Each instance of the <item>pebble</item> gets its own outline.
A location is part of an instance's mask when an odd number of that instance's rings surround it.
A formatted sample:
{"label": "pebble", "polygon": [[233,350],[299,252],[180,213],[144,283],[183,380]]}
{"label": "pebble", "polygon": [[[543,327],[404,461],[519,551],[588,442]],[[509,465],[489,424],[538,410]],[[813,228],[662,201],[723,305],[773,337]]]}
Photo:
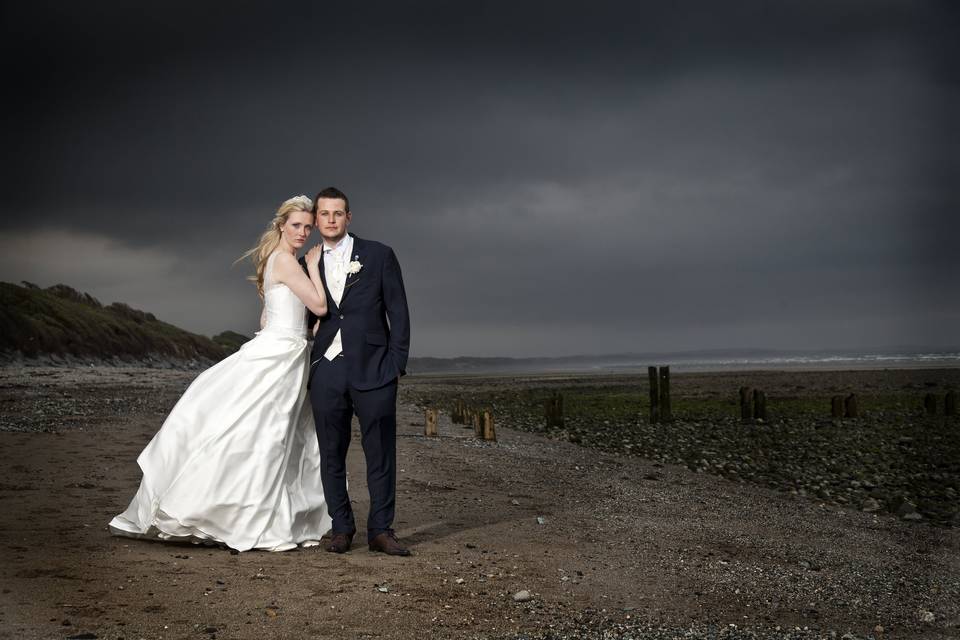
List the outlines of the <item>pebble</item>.
{"label": "pebble", "polygon": [[527,590],[522,590],[517,592],[513,596],[513,600],[516,602],[526,602],[532,600],[533,598],[532,594]]}
{"label": "pebble", "polygon": [[896,510],[895,514],[905,519],[908,515],[916,512],[916,506],[912,503],[908,501],[903,501],[900,505]]}

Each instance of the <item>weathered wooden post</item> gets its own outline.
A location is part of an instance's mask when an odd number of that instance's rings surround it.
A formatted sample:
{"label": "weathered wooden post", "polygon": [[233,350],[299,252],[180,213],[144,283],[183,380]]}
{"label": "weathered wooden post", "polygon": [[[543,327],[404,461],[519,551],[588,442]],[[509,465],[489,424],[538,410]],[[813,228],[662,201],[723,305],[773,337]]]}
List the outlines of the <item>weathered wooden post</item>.
{"label": "weathered wooden post", "polygon": [[767,421],[766,398],[765,393],[761,390],[755,390],[753,395],[754,405],[753,415],[756,420],[760,420]]}
{"label": "weathered wooden post", "polygon": [[944,416],[955,416],[957,412],[957,395],[955,391],[951,390],[945,394],[944,403]]}
{"label": "weathered wooden post", "polygon": [[482,420],[483,424],[482,433],[484,441],[496,441],[496,437],[493,418],[490,411],[484,411]]}
{"label": "weathered wooden post", "polygon": [[430,437],[438,437],[438,432],[437,424],[438,420],[438,411],[435,409],[426,409],[425,414],[425,436]]}
{"label": "weathered wooden post", "polygon": [[657,367],[651,365],[648,369],[650,406],[650,413],[649,420],[651,424],[659,422],[660,415],[659,398],[659,379]]}
{"label": "weathered wooden post", "polygon": [[844,418],[858,418],[859,416],[858,400],[856,395],[852,393],[846,397],[844,401]]}
{"label": "weathered wooden post", "polygon": [[925,411],[928,416],[935,416],[937,413],[937,400],[936,396],[932,393],[927,393],[924,398],[924,407]]}
{"label": "weathered wooden post", "polygon": [[668,422],[672,420],[671,402],[670,393],[670,375],[669,366],[663,366],[659,368],[660,388],[660,420],[663,422]]}
{"label": "weathered wooden post", "polygon": [[741,416],[742,421],[747,422],[753,420],[753,411],[754,407],[753,398],[753,390],[749,387],[744,386],[739,389]]}
{"label": "weathered wooden post", "polygon": [[482,439],[483,435],[482,428],[481,413],[477,410],[471,410],[471,415],[472,423],[474,428],[475,438]]}
{"label": "weathered wooden post", "polygon": [[451,412],[451,422],[455,424],[463,424],[463,403],[462,399],[457,399],[454,404],[453,408]]}
{"label": "weathered wooden post", "polygon": [[844,414],[844,397],[841,395],[836,395],[831,397],[831,417],[837,420],[842,419]]}
{"label": "weathered wooden post", "polygon": [[563,411],[563,398],[562,394],[558,392],[554,392],[552,396],[545,401],[545,412],[546,424],[547,430],[554,427],[563,428],[564,424]]}

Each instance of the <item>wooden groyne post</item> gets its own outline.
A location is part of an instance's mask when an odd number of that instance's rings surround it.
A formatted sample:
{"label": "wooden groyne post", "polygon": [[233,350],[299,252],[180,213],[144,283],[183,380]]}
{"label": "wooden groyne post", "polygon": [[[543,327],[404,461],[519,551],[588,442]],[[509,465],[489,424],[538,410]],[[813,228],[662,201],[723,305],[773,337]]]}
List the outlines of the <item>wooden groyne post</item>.
{"label": "wooden groyne post", "polygon": [[659,373],[660,413],[660,422],[668,422],[672,421],[672,416],[670,392],[670,373],[669,366],[660,366]]}
{"label": "wooden groyne post", "polygon": [[561,393],[555,392],[551,397],[545,400],[545,408],[546,428],[563,428],[564,424],[563,407],[563,397]]}
{"label": "wooden groyne post", "polygon": [[745,423],[750,423],[756,421],[767,421],[768,417],[767,406],[767,398],[765,392],[759,389],[755,389],[745,386],[741,386],[738,391],[740,405],[741,421]]}
{"label": "wooden groyne post", "polygon": [[760,390],[754,390],[753,397],[753,409],[754,419],[765,421],[767,420],[767,411],[765,391]]}
{"label": "wooden groyne post", "polygon": [[438,410],[434,409],[426,409],[425,414],[425,436],[430,437],[438,437]]}
{"label": "wooden groyne post", "polygon": [[648,366],[649,389],[650,405],[649,422],[652,424],[659,422],[660,415],[659,398],[659,376],[656,366]]}
{"label": "wooden groyne post", "polygon": [[486,441],[496,441],[496,437],[493,418],[491,412],[487,410],[482,413],[482,439]]}
{"label": "wooden groyne post", "polygon": [[672,413],[670,391],[670,375],[669,366],[662,366],[658,367],[650,366],[648,370],[650,409],[649,423],[660,423],[672,421]]}
{"label": "wooden groyne post", "polygon": [[931,416],[935,416],[937,413],[937,400],[936,396],[932,393],[927,393],[924,398],[924,408],[926,415]]}
{"label": "wooden groyne post", "polygon": [[483,431],[482,418],[480,411],[474,410],[470,411],[471,422],[473,426],[474,430],[474,434],[477,439],[482,439],[483,435]]}
{"label": "wooden groyne post", "polygon": [[754,414],[753,390],[749,387],[743,386],[739,388],[739,393],[741,416],[741,420],[744,422],[752,421]]}
{"label": "wooden groyne post", "polygon": [[835,395],[831,397],[831,417],[836,420],[842,419],[844,415],[844,396],[840,395]]}
{"label": "wooden groyne post", "polygon": [[858,397],[852,393],[844,399],[844,417],[854,419],[859,417]]}
{"label": "wooden groyne post", "polygon": [[465,404],[462,399],[456,399],[451,415],[451,421],[455,424],[466,424],[467,420],[467,412]]}

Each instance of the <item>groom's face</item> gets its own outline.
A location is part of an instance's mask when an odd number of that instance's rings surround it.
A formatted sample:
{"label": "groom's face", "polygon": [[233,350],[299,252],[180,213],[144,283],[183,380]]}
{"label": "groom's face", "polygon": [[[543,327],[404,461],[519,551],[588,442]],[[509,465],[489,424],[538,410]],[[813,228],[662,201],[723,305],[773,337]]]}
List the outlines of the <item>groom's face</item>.
{"label": "groom's face", "polygon": [[324,239],[330,242],[338,242],[346,234],[351,218],[351,213],[346,210],[346,205],[343,199],[337,198],[319,198],[317,202],[317,212],[316,225]]}

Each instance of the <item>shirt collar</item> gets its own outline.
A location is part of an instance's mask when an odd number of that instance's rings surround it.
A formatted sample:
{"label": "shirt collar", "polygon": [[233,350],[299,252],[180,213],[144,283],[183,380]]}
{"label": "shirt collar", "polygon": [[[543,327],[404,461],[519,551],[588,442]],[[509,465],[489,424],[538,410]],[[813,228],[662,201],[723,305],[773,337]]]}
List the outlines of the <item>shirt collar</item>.
{"label": "shirt collar", "polygon": [[349,246],[352,246],[352,238],[348,232],[333,248],[329,247],[324,241],[324,252],[339,257],[347,250]]}

